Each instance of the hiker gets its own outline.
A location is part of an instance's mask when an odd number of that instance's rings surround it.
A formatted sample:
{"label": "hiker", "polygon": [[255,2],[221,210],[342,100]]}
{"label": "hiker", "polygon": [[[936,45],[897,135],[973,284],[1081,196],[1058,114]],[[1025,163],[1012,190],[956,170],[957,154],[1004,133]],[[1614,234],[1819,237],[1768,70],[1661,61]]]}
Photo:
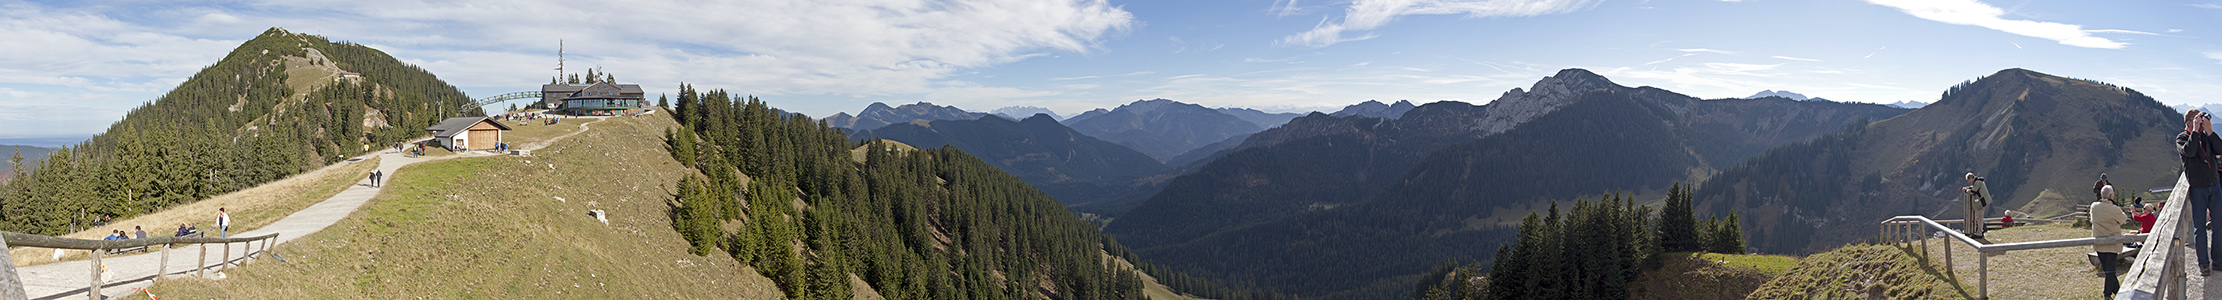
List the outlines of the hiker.
{"label": "hiker", "polygon": [[[2129,218],[2122,213],[2121,207],[2114,204],[2113,186],[2102,186],[2099,194],[2101,198],[2090,205],[2090,219],[2093,238],[2102,238],[2120,235],[2121,227]],[[2119,279],[2114,276],[2119,260],[2119,254],[2123,249],[2122,244],[2112,243],[2101,243],[2092,245],[2093,250],[2098,254],[2100,276],[2104,279],[2104,287],[2102,291],[2107,298],[2113,298],[2115,290],[2119,288]]]}
{"label": "hiker", "polygon": [[135,235],[134,235],[136,239],[143,239],[147,238],[147,234],[141,226],[134,226],[135,231]]}
{"label": "hiker", "polygon": [[228,238],[228,228],[231,223],[231,219],[226,208],[219,208],[218,220],[217,220],[220,233],[219,238]]}
{"label": "hiker", "polygon": [[1967,217],[1962,232],[1972,238],[1980,239],[1984,238],[1985,228],[1985,210],[1994,197],[1988,192],[1984,179],[1971,172],[1964,176],[1970,185],[1962,188],[1966,198]]}
{"label": "hiker", "polygon": [[370,185],[372,187],[378,187],[380,179],[380,171],[375,170],[369,175]]}
{"label": "hiker", "polygon": [[188,230],[187,224],[181,222],[176,231],[174,236],[182,237],[187,235],[190,233]]}
{"label": "hiker", "polygon": [[2222,175],[2215,171],[2214,158],[2217,152],[2215,147],[2222,146],[2222,139],[2218,139],[2212,134],[2211,117],[2207,113],[2195,109],[2184,113],[2185,131],[2175,137],[2175,145],[2180,159],[2183,172],[2190,190],[2186,200],[2189,204],[2192,232],[2191,244],[2201,277],[2208,275],[2214,265],[2211,253],[2215,242],[2210,237],[2209,215],[2218,197],[2217,191],[2218,183],[2222,183]]}
{"label": "hiker", "polygon": [[123,239],[121,230],[115,230],[111,232],[111,235],[104,237],[103,240],[119,240]]}

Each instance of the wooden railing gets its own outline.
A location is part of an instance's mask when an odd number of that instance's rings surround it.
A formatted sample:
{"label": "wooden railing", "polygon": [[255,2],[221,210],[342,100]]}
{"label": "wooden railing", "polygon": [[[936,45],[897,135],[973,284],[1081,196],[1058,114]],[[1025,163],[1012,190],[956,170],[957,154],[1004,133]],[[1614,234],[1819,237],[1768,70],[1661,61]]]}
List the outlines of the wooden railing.
{"label": "wooden railing", "polygon": [[[2186,215],[2182,208],[2184,193],[2176,193],[2170,197],[2153,232],[2100,238],[2084,238],[1993,244],[1987,244],[1967,236],[1957,229],[1947,227],[1944,223],[1965,223],[1963,220],[1932,220],[1923,216],[1898,216],[1881,222],[1880,233],[1883,241],[1910,246],[1918,241],[1923,257],[1929,257],[1928,241],[1934,232],[1940,232],[1951,240],[1944,243],[1945,274],[1953,274],[1954,263],[1951,252],[1953,241],[1978,250],[1977,299],[1988,299],[1988,257],[2011,251],[2086,246],[2108,243],[2145,242],[2135,264],[2130,267],[2127,279],[2117,294],[2118,299],[2151,299],[2159,291],[2165,291],[2176,299],[2181,299],[2183,291],[2182,276],[2161,276],[2165,274],[2182,274],[2180,247],[2174,247],[2172,242],[2177,235],[2185,235],[2188,231],[2188,223],[2179,221]],[[2187,183],[2179,178],[2178,191],[2182,191]],[[2189,240],[2187,235],[2179,240]]]}
{"label": "wooden railing", "polygon": [[[224,250],[217,267],[232,267],[230,244],[241,243],[245,245],[238,265],[244,265],[250,258],[267,251],[279,235],[275,233],[260,236],[229,238],[183,237],[155,237],[139,239],[111,240],[94,240],[67,238],[0,231],[0,249],[12,246],[80,250],[87,250],[91,253],[90,266],[92,272],[88,294],[90,299],[98,300],[103,298],[101,291],[104,281],[101,261],[104,254],[111,250],[161,246],[162,258],[156,272],[155,280],[159,280],[165,274],[169,259],[169,249],[179,244],[190,244],[199,245],[201,249],[200,259],[195,268],[196,276],[204,276],[208,268],[206,244],[224,244]],[[0,266],[0,299],[28,299],[23,284],[12,260]],[[259,242],[263,246],[261,251],[257,251],[254,246]]]}

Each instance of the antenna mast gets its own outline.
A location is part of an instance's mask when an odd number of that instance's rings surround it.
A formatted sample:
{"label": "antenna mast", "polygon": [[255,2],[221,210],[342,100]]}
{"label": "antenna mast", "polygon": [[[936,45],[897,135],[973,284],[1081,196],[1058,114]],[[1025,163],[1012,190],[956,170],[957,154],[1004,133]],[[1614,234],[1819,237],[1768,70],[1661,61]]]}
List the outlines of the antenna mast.
{"label": "antenna mast", "polygon": [[559,38],[559,65],[557,69],[558,73],[556,78],[559,83],[564,82],[565,71],[564,68],[565,58],[564,60],[563,40]]}

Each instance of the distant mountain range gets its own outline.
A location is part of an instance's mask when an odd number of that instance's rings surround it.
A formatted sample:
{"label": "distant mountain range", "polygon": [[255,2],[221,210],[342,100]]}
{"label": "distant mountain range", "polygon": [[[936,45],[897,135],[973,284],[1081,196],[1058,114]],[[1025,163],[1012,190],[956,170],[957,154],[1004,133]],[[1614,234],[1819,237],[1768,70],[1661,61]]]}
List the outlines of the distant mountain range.
{"label": "distant mountain range", "polygon": [[1227,107],[1225,108],[1216,108],[1215,110],[1238,118],[1251,123],[1262,129],[1276,127],[1286,123],[1290,120],[1303,115],[1298,113],[1270,113],[1254,109],[1246,108],[1237,108]]}
{"label": "distant mountain range", "polygon": [[1039,107],[1027,106],[1012,106],[997,109],[990,112],[1009,120],[1017,121],[1025,119],[1037,114],[1045,114],[1053,118],[1053,120],[1061,120],[1065,117],[1057,114],[1049,109]]}
{"label": "distant mountain range", "polygon": [[1510,238],[1507,229],[1532,209],[1545,209],[1550,203],[1617,190],[1635,192],[1662,190],[1667,184],[1734,165],[1776,146],[1804,141],[1842,128],[1897,116],[1908,110],[1871,104],[1765,99],[1704,100],[1651,87],[1627,88],[1586,70],[1568,69],[1482,106],[1446,101],[1417,106],[1395,119],[1315,113],[1253,135],[1223,157],[1205,162],[1191,173],[1171,179],[1162,190],[1113,220],[1105,229],[1151,261],[1216,278],[1244,278],[1266,288],[1314,298],[1380,298],[1408,291],[1409,279],[1439,262],[1487,259],[1495,245]]}
{"label": "distant mountain range", "polygon": [[1108,111],[1096,110],[1066,120],[1065,124],[1082,133],[1126,146],[1160,161],[1166,161],[1180,154],[1239,135],[1257,132],[1264,129],[1254,122],[1203,106],[1164,99],[1152,99],[1133,102]]}
{"label": "distant mountain range", "polygon": [[908,122],[912,120],[972,120],[990,114],[965,111],[953,106],[940,106],[927,102],[921,102],[894,107],[890,107],[883,103],[875,102],[853,116],[844,112],[823,118],[830,126],[855,130],[869,130],[892,124]]}
{"label": "distant mountain range", "polygon": [[1407,112],[1417,107],[1408,100],[1400,100],[1394,104],[1384,104],[1378,101],[1373,100],[1369,100],[1364,102],[1348,106],[1339,111],[1329,114],[1331,116],[1359,116],[1394,119],[1402,117]]}
{"label": "distant mountain range", "polygon": [[1769,97],[1781,97],[1799,101],[1830,101],[1824,98],[1810,98],[1805,95],[1785,90],[1781,91],[1769,90],[1765,90],[1743,98],[1744,99],[1755,99]]}
{"label": "distant mountain range", "polygon": [[1894,103],[1884,104],[1883,105],[1901,108],[1912,109],[1922,108],[1930,103],[1907,100]]}
{"label": "distant mountain range", "polygon": [[2217,111],[2222,111],[2222,104],[2207,104],[2199,106],[2185,105],[2176,105],[2169,107],[2179,114],[2187,112],[2192,109],[2199,109],[2202,111],[2212,112]]}

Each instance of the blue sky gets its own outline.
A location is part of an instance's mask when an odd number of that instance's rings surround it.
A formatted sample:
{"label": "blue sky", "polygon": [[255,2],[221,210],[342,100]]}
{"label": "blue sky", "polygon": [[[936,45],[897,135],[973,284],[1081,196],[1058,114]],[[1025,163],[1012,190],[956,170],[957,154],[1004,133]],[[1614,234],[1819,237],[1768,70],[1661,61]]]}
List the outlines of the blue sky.
{"label": "blue sky", "polygon": [[1950,85],[2014,67],[2129,86],[2171,105],[2222,102],[2222,1],[1772,0],[1725,1],[1371,0],[1110,1],[1106,0],[763,0],[703,3],[657,1],[168,1],[0,2],[0,80],[0,139],[90,135],[101,131],[129,109],[154,99],[238,44],[272,26],[370,45],[431,71],[476,97],[533,89],[554,74],[558,38],[565,40],[571,70],[596,67],[657,93],[673,91],[680,82],[758,96],[775,106],[816,116],[857,111],[872,102],[905,103],[926,101],[980,111],[1015,105],[1040,106],[1065,114],[1152,98],[1280,111],[1328,110],[1365,100],[1462,101],[1482,103],[1565,68],[1585,68],[1629,86],[1655,86],[1703,98],[1743,97],[1768,88],[1856,102],[1932,101]]}

